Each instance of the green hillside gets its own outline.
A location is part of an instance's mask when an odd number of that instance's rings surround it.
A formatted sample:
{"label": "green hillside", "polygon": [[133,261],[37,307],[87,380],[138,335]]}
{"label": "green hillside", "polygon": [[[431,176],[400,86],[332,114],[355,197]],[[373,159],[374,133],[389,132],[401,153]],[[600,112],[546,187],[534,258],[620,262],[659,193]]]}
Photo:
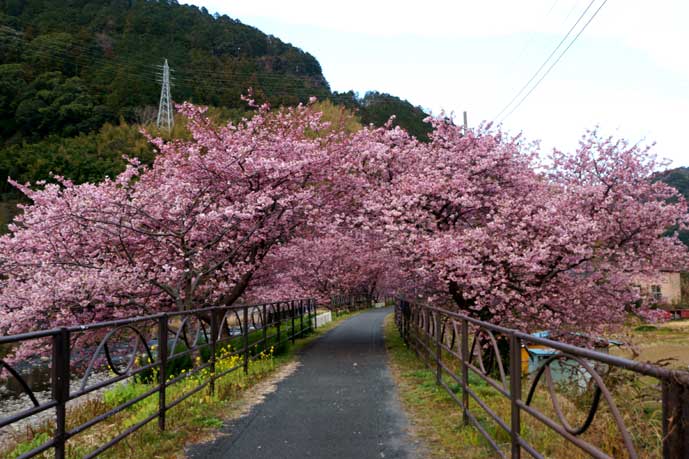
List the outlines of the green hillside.
{"label": "green hillside", "polygon": [[688,201],[689,199],[689,167],[678,167],[680,168],[670,169],[659,174],[659,179],[678,190]]}
{"label": "green hillside", "polygon": [[173,69],[173,99],[226,107],[243,107],[240,96],[249,87],[254,88],[257,98],[276,104],[295,104],[313,95],[324,97],[331,93],[317,60],[308,53],[227,16],[213,16],[205,10],[171,1],[97,0],[1,0],[0,5],[0,122],[4,139],[15,134],[31,139],[53,133],[67,136],[90,131],[108,121],[117,121],[120,117],[133,122],[145,115],[145,107],[157,105],[160,90],[156,77],[165,57]]}
{"label": "green hillside", "polygon": [[120,172],[124,166],[122,155],[137,156],[145,162],[153,160],[153,151],[139,132],[141,126],[149,126],[155,120],[160,93],[160,67],[166,58],[172,70],[172,99],[178,102],[189,101],[214,107],[212,113],[219,119],[236,119],[245,114],[248,106],[240,98],[251,87],[258,102],[268,101],[274,106],[298,104],[313,96],[348,107],[363,124],[383,125],[391,115],[396,115],[395,122],[425,141],[430,126],[421,121],[428,115],[408,102],[384,93],[370,92],[361,97],[352,92],[332,93],[315,56],[226,15],[211,14],[204,8],[179,4],[174,0],[0,0],[0,196],[4,201],[15,199],[18,193],[7,182],[8,176],[23,183],[49,179],[51,173],[64,176],[78,182],[97,181]]}
{"label": "green hillside", "polygon": [[334,93],[333,97],[335,101],[355,111],[364,125],[372,124],[376,126],[381,126],[387,122],[392,115],[396,116],[392,125],[399,125],[404,128],[412,135],[421,140],[427,140],[432,129],[430,124],[423,121],[429,115],[420,107],[413,106],[410,102],[389,94],[372,91],[367,92],[362,98],[352,91],[344,93]]}
{"label": "green hillside", "polygon": [[[681,167],[661,172],[656,179],[661,180],[676,189],[689,201],[689,167]],[[689,231],[680,231],[680,238],[684,244],[689,245]]]}

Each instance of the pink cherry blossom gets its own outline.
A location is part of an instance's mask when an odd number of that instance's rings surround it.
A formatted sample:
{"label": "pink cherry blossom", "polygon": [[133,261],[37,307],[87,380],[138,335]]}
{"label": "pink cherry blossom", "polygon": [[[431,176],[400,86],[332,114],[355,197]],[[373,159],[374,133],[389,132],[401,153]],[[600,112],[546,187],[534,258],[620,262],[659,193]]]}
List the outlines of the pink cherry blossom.
{"label": "pink cherry blossom", "polygon": [[51,184],[15,184],[31,201],[0,241],[0,331],[7,333],[208,305],[313,296],[324,302],[334,295],[397,293],[453,307],[486,320],[523,329],[586,330],[620,322],[640,299],[633,279],[665,269],[687,269],[687,250],[670,231],[687,225],[686,202],[666,185],[650,180],[660,166],[648,149],[587,132],[574,152],[555,151],[544,161],[535,145],[486,125],[468,133],[444,120],[434,118],[430,143],[421,143],[398,127],[366,128],[352,134],[325,123],[311,105],[275,110],[257,106],[253,118],[219,127],[204,117],[204,108],[185,103],[179,110],[188,118],[189,140],[150,139],[160,153],[150,169],[133,160],[120,176],[95,184],[76,185],[62,178]]}

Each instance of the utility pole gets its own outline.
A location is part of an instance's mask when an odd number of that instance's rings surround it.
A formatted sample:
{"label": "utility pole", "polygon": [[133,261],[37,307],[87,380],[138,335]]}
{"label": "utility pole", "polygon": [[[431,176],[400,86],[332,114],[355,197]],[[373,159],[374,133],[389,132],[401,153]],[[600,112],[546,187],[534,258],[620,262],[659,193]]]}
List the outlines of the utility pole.
{"label": "utility pole", "polygon": [[174,120],[172,110],[172,105],[170,91],[170,71],[167,59],[165,59],[162,69],[161,89],[161,93],[157,118],[157,128],[164,127],[170,132],[174,124]]}

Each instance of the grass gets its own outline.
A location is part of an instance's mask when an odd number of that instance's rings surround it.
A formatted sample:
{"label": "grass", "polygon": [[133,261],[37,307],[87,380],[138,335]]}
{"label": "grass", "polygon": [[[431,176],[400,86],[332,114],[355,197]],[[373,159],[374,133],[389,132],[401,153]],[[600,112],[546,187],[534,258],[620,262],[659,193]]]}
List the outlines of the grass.
{"label": "grass", "polygon": [[[211,439],[224,424],[225,420],[237,414],[237,410],[243,400],[252,396],[252,388],[295,360],[300,350],[345,319],[355,314],[341,314],[334,320],[292,344],[286,343],[282,346],[273,346],[258,354],[257,359],[250,361],[248,374],[244,374],[241,367],[216,381],[214,396],[206,388],[198,392],[168,411],[166,431],[160,432],[155,419],[97,457],[106,458],[184,458],[183,446]],[[158,410],[158,394],[153,394],[125,409],[119,413],[73,437],[67,443],[67,458],[78,458],[90,453],[128,428],[135,425]],[[68,429],[73,428],[144,393],[154,387],[149,378],[134,378],[128,382],[114,385],[97,398],[88,400],[68,408]],[[51,439],[54,429],[52,420],[29,428],[11,442],[0,446],[0,457],[14,459]],[[187,393],[208,379],[209,373],[207,369],[182,379],[167,389],[166,396],[168,403]],[[220,350],[216,360],[216,369],[218,373],[242,364],[242,356],[231,354],[232,348],[227,347]],[[44,458],[54,457],[50,450],[35,457]],[[202,363],[201,357],[197,356],[193,362],[196,366]],[[189,374],[189,369],[180,369],[181,374]],[[283,333],[288,332],[288,327],[284,327]]]}
{"label": "grass", "polygon": [[[411,422],[413,431],[427,448],[426,458],[461,457],[465,459],[493,458],[497,455],[478,430],[463,424],[461,408],[447,391],[436,383],[435,368],[427,369],[421,358],[403,343],[391,315],[386,318],[384,331],[392,372],[396,381],[400,398]],[[606,384],[613,394],[640,458],[660,457],[661,426],[659,392],[650,379],[630,378],[627,374],[613,372],[605,378]],[[587,458],[591,456],[578,449],[529,414],[522,412],[522,437],[545,457],[569,459]],[[612,457],[619,458],[627,457],[617,428],[606,404],[602,402],[592,427],[581,437]],[[509,425],[510,417],[510,401],[482,379],[470,371],[469,386],[495,413]],[[558,400],[567,419],[574,426],[580,425],[585,418],[590,402],[590,393],[582,394],[569,386],[569,394],[562,386],[558,391]],[[509,457],[510,436],[470,398],[470,411]],[[557,420],[548,393],[540,385],[532,405],[552,419]],[[461,386],[445,375],[443,381],[461,401]],[[444,353],[442,360],[459,374],[457,360]],[[524,380],[523,394],[528,390],[528,382]]]}
{"label": "grass", "polygon": [[452,457],[460,457],[468,459],[489,458],[494,457],[494,452],[487,447],[479,432],[470,427],[463,426],[461,413],[451,396],[441,387],[436,384],[434,371],[429,370],[413,351],[406,347],[395,325],[393,315],[389,315],[384,322],[384,335],[392,372],[396,382],[401,401],[412,423],[413,431],[425,446],[427,457],[441,459]]}
{"label": "grass", "polygon": [[620,338],[622,341],[629,342],[632,346],[626,349],[616,349],[612,351],[616,354],[644,362],[658,362],[673,368],[689,370],[689,320],[682,321],[672,321],[664,324],[646,325],[629,324]]}

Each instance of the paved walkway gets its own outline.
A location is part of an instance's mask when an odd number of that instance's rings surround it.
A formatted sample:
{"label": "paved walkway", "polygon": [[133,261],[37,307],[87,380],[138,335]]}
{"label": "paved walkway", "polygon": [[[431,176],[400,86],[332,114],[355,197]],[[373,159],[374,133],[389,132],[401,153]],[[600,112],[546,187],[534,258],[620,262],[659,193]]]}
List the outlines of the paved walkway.
{"label": "paved walkway", "polygon": [[293,374],[278,384],[278,389],[248,415],[233,422],[224,429],[228,434],[209,444],[192,447],[188,454],[193,459],[238,458],[264,458],[279,459],[302,458],[378,458],[415,458],[414,448],[405,432],[407,423],[395,394],[395,388],[388,369],[382,334],[382,323],[390,308],[365,312],[347,320],[313,343],[301,356],[302,366]]}

